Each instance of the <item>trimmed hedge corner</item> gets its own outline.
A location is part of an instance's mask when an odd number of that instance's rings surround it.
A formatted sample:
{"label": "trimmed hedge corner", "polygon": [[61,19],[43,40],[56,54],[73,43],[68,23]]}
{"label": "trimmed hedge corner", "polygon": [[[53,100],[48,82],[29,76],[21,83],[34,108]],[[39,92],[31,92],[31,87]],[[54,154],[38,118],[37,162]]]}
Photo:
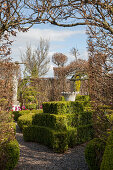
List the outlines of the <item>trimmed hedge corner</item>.
{"label": "trimmed hedge corner", "polygon": [[55,114],[60,114],[58,115],[65,114],[69,114],[78,113],[83,111],[83,106],[82,104],[78,102],[66,101],[56,101],[54,102],[45,102],[41,105],[43,105],[43,111],[44,113]]}
{"label": "trimmed hedge corner", "polygon": [[22,131],[24,125],[29,125],[27,126],[32,125],[32,118],[35,113],[28,113],[30,114],[20,116],[18,119],[17,124],[18,122],[18,125]]}
{"label": "trimmed hedge corner", "polygon": [[14,116],[14,120],[17,121],[19,117],[25,114],[31,113],[30,112],[30,110],[23,110],[21,111],[12,111],[12,113]]}
{"label": "trimmed hedge corner", "polygon": [[41,113],[43,113],[43,110],[41,109],[37,109],[39,110],[26,110],[16,111],[12,111],[12,113],[14,116],[14,120],[17,121],[20,116],[31,113],[38,113],[36,114]]}
{"label": "trimmed hedge corner", "polygon": [[22,130],[24,125],[30,126],[31,125],[32,125],[33,118],[34,116],[39,114],[39,116],[42,112],[42,110],[32,110],[29,114],[25,114],[19,117],[17,122],[19,127],[20,127],[21,131]]}
{"label": "trimmed hedge corner", "polygon": [[33,124],[35,125],[49,127],[53,129],[60,130],[66,130],[67,124],[67,120],[66,115],[61,115],[49,114],[44,113],[40,114],[37,114],[33,116]]}

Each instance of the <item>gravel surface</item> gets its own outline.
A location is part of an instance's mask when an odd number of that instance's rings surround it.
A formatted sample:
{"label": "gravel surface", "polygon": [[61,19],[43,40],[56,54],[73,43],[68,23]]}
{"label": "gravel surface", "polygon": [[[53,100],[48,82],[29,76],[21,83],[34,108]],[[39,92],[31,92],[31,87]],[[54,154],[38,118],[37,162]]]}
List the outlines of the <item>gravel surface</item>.
{"label": "gravel surface", "polygon": [[84,153],[85,148],[85,144],[69,149],[68,150],[66,153],[62,154],[54,153],[52,150],[45,146],[37,143],[31,142],[24,142],[22,133],[20,131],[18,126],[17,125],[17,130],[16,137],[19,143],[20,147],[20,158],[18,163],[14,170],[88,170],[87,163],[86,165]]}

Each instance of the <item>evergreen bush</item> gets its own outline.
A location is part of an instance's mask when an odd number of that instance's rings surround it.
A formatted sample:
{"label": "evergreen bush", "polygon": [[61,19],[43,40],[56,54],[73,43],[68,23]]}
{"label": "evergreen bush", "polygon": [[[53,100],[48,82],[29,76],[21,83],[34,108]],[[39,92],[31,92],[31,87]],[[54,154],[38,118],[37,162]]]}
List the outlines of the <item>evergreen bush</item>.
{"label": "evergreen bush", "polygon": [[103,156],[101,165],[100,170],[112,170],[113,168],[113,129],[109,137],[108,138],[105,149]]}
{"label": "evergreen bush", "polygon": [[67,134],[66,131],[56,131],[50,128],[42,126],[33,125],[31,126],[24,126],[23,131],[23,136],[25,141],[34,141],[39,143],[44,144],[48,146],[54,150],[54,152],[58,152],[61,153],[65,152],[68,148],[67,138]]}
{"label": "evergreen bush", "polygon": [[83,111],[83,106],[80,102],[76,101],[78,102],[66,101],[56,101],[54,102],[45,102],[41,105],[43,105],[43,111],[44,113],[55,114],[69,114],[78,113]]}
{"label": "evergreen bush", "polygon": [[0,147],[0,169],[3,170],[1,169],[6,170],[13,170],[16,165],[18,162],[20,152],[19,145],[16,139],[14,140],[12,140],[5,144]]}
{"label": "evergreen bush", "polygon": [[66,130],[67,124],[67,120],[66,115],[59,115],[51,114],[44,113],[40,114],[37,114],[33,116],[33,124],[35,125],[49,127],[53,129],[62,130]]}
{"label": "evergreen bush", "polygon": [[94,138],[94,130],[92,124],[88,124],[86,125],[78,126],[77,129],[77,140],[80,145],[80,143],[84,143],[88,141],[89,141]]}
{"label": "evergreen bush", "polygon": [[[100,166],[101,164],[102,158],[105,148],[106,143],[105,142],[103,139],[99,138],[94,138],[94,139],[90,141],[87,145],[85,149],[85,158],[87,163],[90,170],[100,170]],[[107,168],[105,169],[107,170]]]}

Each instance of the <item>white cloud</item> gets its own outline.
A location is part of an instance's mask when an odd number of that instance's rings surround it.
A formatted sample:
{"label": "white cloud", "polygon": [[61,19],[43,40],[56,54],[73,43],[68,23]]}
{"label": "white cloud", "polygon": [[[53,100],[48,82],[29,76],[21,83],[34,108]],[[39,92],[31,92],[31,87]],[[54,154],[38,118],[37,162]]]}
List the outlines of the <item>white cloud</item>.
{"label": "white cloud", "polygon": [[86,31],[82,31],[76,30],[78,31],[65,30],[61,30],[57,31],[59,30],[45,29],[39,29],[33,28],[31,29],[27,32],[24,33],[20,32],[18,33],[17,38],[20,38],[24,40],[24,41],[28,40],[27,41],[31,40],[29,41],[33,41],[40,40],[40,36],[41,37],[45,39],[50,39],[50,41],[63,41],[70,36],[74,35],[75,34],[84,34],[85,32]]}
{"label": "white cloud", "polygon": [[[57,52],[61,52],[68,56],[69,58],[68,63],[72,61],[74,59],[69,53],[69,48],[73,47],[77,42],[81,48],[82,43],[79,42],[81,36],[82,41],[85,34],[85,30],[79,30],[61,29],[58,30],[54,29],[47,29],[31,28],[29,31],[24,33],[20,32],[17,33],[17,36],[16,36],[12,46],[12,55],[13,61],[20,61],[20,51],[23,55],[24,51],[25,53],[26,45],[31,44],[32,48],[36,48],[36,47],[40,40],[40,38],[48,39],[50,42],[50,46],[49,57],[51,58],[54,53]],[[51,61],[50,65],[50,69],[47,75],[48,77],[52,77],[53,75],[53,67],[55,66]],[[83,51],[82,55],[84,56],[83,58],[87,56],[87,52],[85,51]],[[84,43],[83,40],[82,42]]]}

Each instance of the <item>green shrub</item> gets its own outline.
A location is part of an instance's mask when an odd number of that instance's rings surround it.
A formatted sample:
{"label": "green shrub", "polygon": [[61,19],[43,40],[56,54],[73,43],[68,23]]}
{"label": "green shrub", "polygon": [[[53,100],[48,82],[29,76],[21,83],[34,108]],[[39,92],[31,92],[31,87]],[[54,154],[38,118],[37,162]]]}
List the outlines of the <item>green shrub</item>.
{"label": "green shrub", "polygon": [[31,113],[37,113],[35,114],[43,113],[43,110],[42,109],[38,109],[36,110],[34,109],[29,112]]}
{"label": "green shrub", "polygon": [[14,120],[17,121],[19,117],[25,114],[30,113],[30,110],[24,110],[20,111],[12,111],[12,113],[14,116]]}
{"label": "green shrub", "polygon": [[19,157],[20,150],[19,149],[19,145],[17,141],[18,140],[15,140],[11,141],[7,143],[0,147],[0,169],[3,170],[1,169],[6,170],[13,170],[18,161]]}
{"label": "green shrub", "polygon": [[71,114],[79,112],[82,112],[83,110],[83,105],[79,102],[65,101],[57,101],[53,102],[45,102],[41,105],[43,105],[43,111],[44,113],[55,114]]}
{"label": "green shrub", "polygon": [[108,138],[105,149],[104,154],[103,156],[101,165],[100,170],[112,170],[113,168],[113,130]]}
{"label": "green shrub", "polygon": [[28,113],[30,114],[26,114],[19,117],[17,122],[19,127],[20,127],[21,131],[22,130],[24,125],[28,125],[28,126],[32,125],[32,122],[33,118],[32,118],[35,113]]}
{"label": "green shrub", "polygon": [[49,114],[44,113],[40,114],[37,114],[33,116],[33,124],[35,125],[49,127],[53,129],[62,130],[66,130],[67,124],[67,122],[66,115],[61,115]]}
{"label": "green shrub", "polygon": [[67,125],[73,127],[78,127],[76,126],[91,124],[92,122],[92,114],[94,114],[90,111],[84,111],[82,112],[81,112],[73,114],[67,114]]}
{"label": "green shrub", "polygon": [[99,138],[94,138],[94,139],[90,141],[87,145],[85,149],[85,158],[87,163],[90,170],[100,170],[100,166],[101,164],[102,158],[105,148],[106,143],[105,142],[103,139]]}
{"label": "green shrub", "polygon": [[78,101],[76,100],[81,101],[88,101],[89,102],[90,101],[90,97],[87,95],[77,95],[75,100]]}
{"label": "green shrub", "polygon": [[60,115],[50,114],[47,113],[37,114],[33,116],[33,123],[34,125],[43,126],[49,127],[55,129],[62,130],[66,130],[68,126],[73,127],[77,127],[79,125],[84,125],[91,124],[92,122],[92,112],[82,112],[80,113]]}
{"label": "green shrub", "polygon": [[18,125],[22,131],[24,125],[29,125],[27,126],[32,125],[33,117],[34,116],[38,114],[40,114],[44,111],[40,109],[38,110],[31,110],[29,114],[24,114],[18,118],[18,122],[17,120]]}
{"label": "green shrub", "polygon": [[69,126],[67,130],[68,140],[68,145],[69,147],[73,147],[77,145],[78,141],[77,143],[77,128],[70,127]]}
{"label": "green shrub", "polygon": [[65,97],[63,96],[61,96],[61,101],[65,101]]}
{"label": "green shrub", "polygon": [[32,109],[36,109],[38,104],[37,97],[38,92],[36,91],[34,87],[30,86],[32,87],[28,86],[30,87],[27,87],[23,94],[24,103],[27,109],[32,110]]}
{"label": "green shrub", "polygon": [[92,112],[90,111],[84,111],[78,114],[78,125],[85,125],[93,123],[92,122]]}
{"label": "green shrub", "polygon": [[92,139],[93,139],[94,135],[94,130],[92,124],[87,124],[89,125],[85,125],[79,126],[77,128],[77,140],[79,144],[82,143],[84,143]]}
{"label": "green shrub", "polygon": [[80,103],[84,106],[82,107],[90,106],[90,97],[87,95],[77,95],[75,101],[81,102]]}
{"label": "green shrub", "polygon": [[31,109],[36,109],[37,108],[37,104],[35,103],[26,103],[25,107],[26,105],[26,109],[33,110]]}
{"label": "green shrub", "polygon": [[90,106],[85,106],[84,109],[84,111],[89,111],[94,112],[94,109]]}
{"label": "green shrub", "polygon": [[80,115],[76,113],[74,114],[68,114],[66,115],[67,121],[67,126],[70,127],[77,127],[78,123],[78,115]]}
{"label": "green shrub", "polygon": [[25,141],[31,141],[36,142],[47,145],[48,146],[54,150],[54,152],[58,152],[61,153],[65,152],[68,148],[67,138],[67,134],[66,131],[56,131],[51,129],[47,127],[40,126],[34,125],[30,126],[24,126],[23,131],[23,136]]}
{"label": "green shrub", "polygon": [[31,113],[42,113],[44,111],[42,109],[34,110],[36,109],[32,110],[28,110],[14,111],[10,113],[14,115],[14,120],[17,121],[20,116]]}

